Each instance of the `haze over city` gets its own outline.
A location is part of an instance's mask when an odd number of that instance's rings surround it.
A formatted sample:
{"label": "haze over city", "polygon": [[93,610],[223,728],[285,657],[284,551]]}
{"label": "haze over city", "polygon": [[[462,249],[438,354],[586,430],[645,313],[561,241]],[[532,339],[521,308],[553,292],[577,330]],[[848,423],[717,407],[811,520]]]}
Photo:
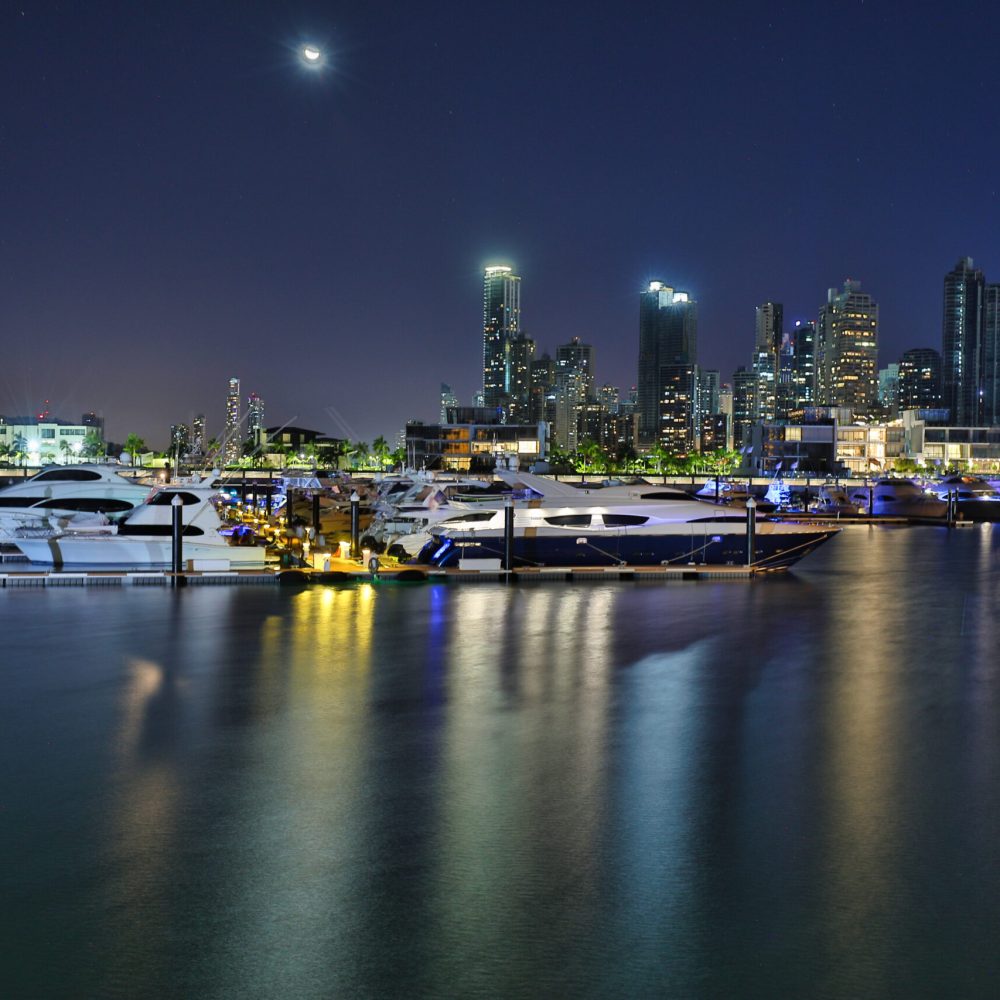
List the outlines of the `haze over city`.
{"label": "haze over city", "polygon": [[[408,418],[435,420],[441,380],[467,400],[482,386],[482,266],[493,261],[512,263],[522,277],[523,330],[548,351],[576,335],[594,344],[597,380],[627,387],[636,383],[638,294],[651,277],[688,290],[699,302],[699,361],[723,374],[750,360],[756,303],[782,300],[787,324],[814,317],[828,287],[856,278],[880,302],[880,364],[912,346],[941,347],[941,278],[959,256],[972,255],[993,281],[999,273],[994,117],[999,76],[988,33],[971,28],[985,4],[963,8],[961,32],[941,6],[865,2],[826,7],[749,5],[738,10],[578,3],[571,10],[513,3],[495,14],[455,3],[420,11],[385,4],[62,5],[25,3],[0,13],[0,79],[5,97],[0,154],[5,200],[0,239],[0,327],[4,334],[0,414],[34,414],[49,399],[52,416],[76,420],[85,409],[104,414],[110,439],[136,432],[163,447],[169,425],[206,412],[210,435],[221,429],[226,383],[231,374],[266,400],[269,423],[290,420],[342,437],[394,436]],[[299,52],[310,41],[329,55],[319,73],[300,65]]]}

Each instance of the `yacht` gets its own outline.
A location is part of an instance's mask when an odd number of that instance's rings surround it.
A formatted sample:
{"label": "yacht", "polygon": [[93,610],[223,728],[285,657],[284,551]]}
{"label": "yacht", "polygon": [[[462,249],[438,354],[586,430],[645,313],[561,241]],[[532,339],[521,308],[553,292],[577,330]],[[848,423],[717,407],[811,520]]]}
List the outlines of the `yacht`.
{"label": "yacht", "polygon": [[[549,566],[655,566],[675,564],[745,565],[747,512],[722,509],[676,489],[646,486],[590,492],[573,490],[514,505],[513,557],[516,567]],[[503,556],[505,510],[477,508],[456,514],[429,528],[430,539],[416,558],[418,562],[441,567],[476,565],[477,560],[497,560]],[[755,521],[755,565],[768,569],[785,569],[839,531],[828,525],[767,521],[758,514]]]}
{"label": "yacht", "polygon": [[928,485],[928,490],[938,497],[946,506],[950,494],[954,499],[957,506],[956,514],[962,519],[978,521],[1000,521],[1000,493],[986,480],[967,474],[953,474]]}
{"label": "yacht", "polygon": [[818,488],[816,499],[810,505],[809,510],[813,513],[825,516],[857,516],[861,509],[858,503],[851,500],[846,491],[838,485],[827,483]]}
{"label": "yacht", "polygon": [[172,560],[172,507],[175,496],[180,498],[183,509],[183,555],[185,563],[195,568],[227,569],[264,567],[265,549],[255,544],[246,545],[234,544],[221,531],[222,523],[212,501],[219,491],[208,481],[172,484],[155,490],[146,502],[137,507],[120,523],[96,527],[67,525],[63,531],[46,537],[26,537],[20,533],[15,538],[16,543],[31,562],[56,566],[154,568],[170,567]]}
{"label": "yacht", "polygon": [[150,487],[125,478],[104,465],[50,466],[29,478],[0,490],[0,539],[9,540],[17,529],[28,529],[35,533],[45,534],[60,530],[73,523],[94,525],[122,517],[144,502],[150,496]]}
{"label": "yacht", "polygon": [[861,511],[873,517],[884,516],[892,516],[912,518],[943,518],[947,510],[947,503],[924,491],[915,483],[906,479],[884,478],[866,486],[855,487],[848,492],[850,500],[858,504]]}

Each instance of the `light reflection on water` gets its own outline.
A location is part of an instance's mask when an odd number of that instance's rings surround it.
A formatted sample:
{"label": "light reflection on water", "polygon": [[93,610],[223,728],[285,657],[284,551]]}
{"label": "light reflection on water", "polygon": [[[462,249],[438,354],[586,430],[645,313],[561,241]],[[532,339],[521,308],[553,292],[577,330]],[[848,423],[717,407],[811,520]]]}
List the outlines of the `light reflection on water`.
{"label": "light reflection on water", "polygon": [[345,589],[0,592],[0,623],[18,654],[4,656],[0,744],[9,767],[0,777],[5,898],[3,979],[20,995],[185,996],[987,996],[997,973],[1000,789],[1000,687],[997,661],[998,533],[989,527],[970,531],[849,529],[787,578],[754,583],[422,586],[361,586]]}

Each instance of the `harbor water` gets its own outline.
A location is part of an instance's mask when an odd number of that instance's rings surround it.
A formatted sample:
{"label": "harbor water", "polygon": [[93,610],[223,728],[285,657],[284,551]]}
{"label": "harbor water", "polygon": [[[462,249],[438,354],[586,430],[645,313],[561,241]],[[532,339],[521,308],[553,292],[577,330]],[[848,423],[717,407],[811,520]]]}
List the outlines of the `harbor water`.
{"label": "harbor water", "polygon": [[345,586],[0,590],[0,848],[0,993],[12,997],[208,998],[447,997],[997,997],[1000,982],[1000,528],[857,528],[848,528],[786,575],[747,582],[430,585],[377,583]]}

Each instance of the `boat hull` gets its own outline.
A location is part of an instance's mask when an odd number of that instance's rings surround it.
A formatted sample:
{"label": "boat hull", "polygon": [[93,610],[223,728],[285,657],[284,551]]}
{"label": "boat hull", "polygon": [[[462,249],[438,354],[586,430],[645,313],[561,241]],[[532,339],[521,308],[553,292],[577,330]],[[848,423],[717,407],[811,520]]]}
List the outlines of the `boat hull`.
{"label": "boat hull", "polygon": [[[720,530],[723,526],[700,523],[696,525],[679,525],[670,530],[656,532],[560,531],[538,529],[516,530],[513,542],[514,567],[546,566],[575,567],[587,566],[736,565],[748,564],[746,530]],[[756,527],[753,565],[768,569],[786,569],[838,532],[836,528],[787,523],[759,522]],[[478,560],[503,558],[504,542],[501,532],[479,531],[438,536],[425,546],[417,558],[417,562],[440,567],[456,567]]]}
{"label": "boat hull", "polygon": [[[58,567],[75,566],[129,568],[169,568],[172,564],[171,539],[114,536],[101,538],[77,538],[61,536],[45,539],[17,539],[16,543],[30,562]],[[265,549],[254,546],[238,546],[221,543],[201,542],[185,538],[182,555],[186,564],[191,561],[225,563],[231,568],[263,568],[265,560]]]}

